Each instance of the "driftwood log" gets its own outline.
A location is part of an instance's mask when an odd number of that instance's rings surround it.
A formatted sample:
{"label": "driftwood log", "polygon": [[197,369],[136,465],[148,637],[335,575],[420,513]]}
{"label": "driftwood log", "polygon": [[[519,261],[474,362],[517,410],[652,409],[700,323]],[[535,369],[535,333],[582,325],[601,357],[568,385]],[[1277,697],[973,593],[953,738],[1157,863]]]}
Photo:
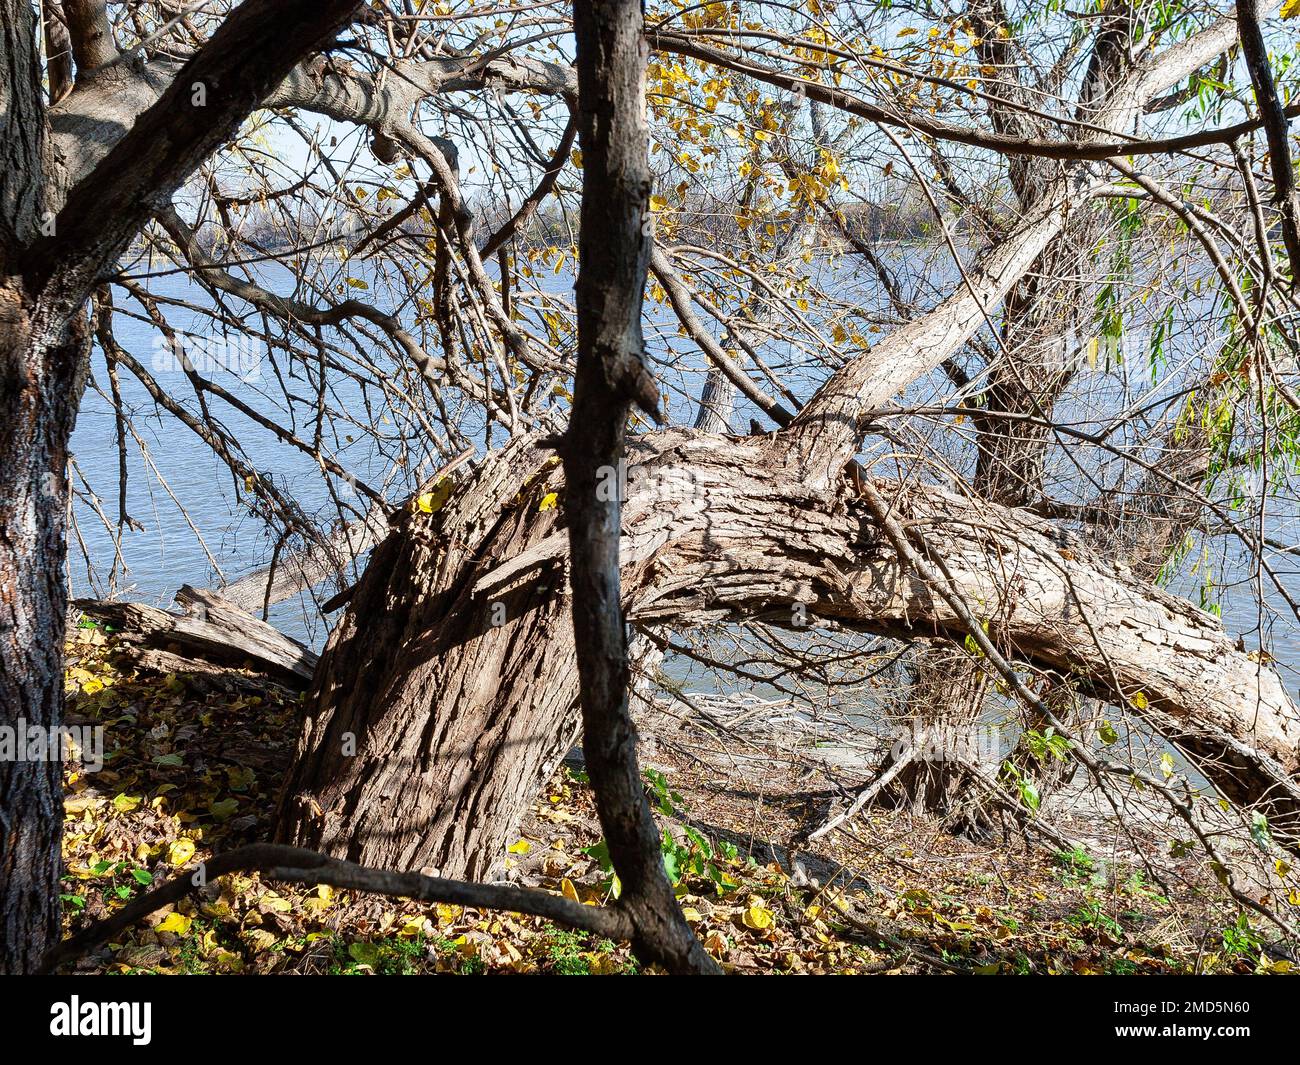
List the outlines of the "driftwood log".
{"label": "driftwood log", "polygon": [[142,604],[79,599],[73,604],[80,615],[115,628],[116,649],[139,667],[164,672],[221,672],[234,668],[252,668],[300,691],[311,680],[318,656],[308,648],[216,594],[185,585],[175,595],[182,612],[173,612]]}

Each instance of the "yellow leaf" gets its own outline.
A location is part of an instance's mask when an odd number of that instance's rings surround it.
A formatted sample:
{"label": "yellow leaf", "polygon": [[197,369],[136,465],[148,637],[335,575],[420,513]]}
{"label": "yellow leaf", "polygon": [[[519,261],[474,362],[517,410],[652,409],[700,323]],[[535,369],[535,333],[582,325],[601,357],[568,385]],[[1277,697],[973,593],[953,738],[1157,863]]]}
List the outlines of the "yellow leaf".
{"label": "yellow leaf", "polygon": [[168,863],[174,867],[184,866],[193,856],[196,848],[192,840],[185,838],[181,838],[172,843],[168,850]]}
{"label": "yellow leaf", "polygon": [[576,902],[582,902],[574,884],[567,876],[561,880],[561,892],[564,897]]}
{"label": "yellow leaf", "polygon": [[1148,698],[1144,692],[1139,691],[1132,696],[1130,700],[1133,706],[1139,710],[1144,710],[1149,706],[1149,702]]}
{"label": "yellow leaf", "polygon": [[304,899],[304,907],[308,910],[318,914],[323,912],[330,907],[334,898],[334,892],[332,887],[328,885],[319,885],[315,896]]}
{"label": "yellow leaf", "polygon": [[424,513],[435,513],[445,505],[451,493],[452,485],[450,478],[442,478],[434,487],[432,491],[418,496],[415,501],[415,510]]}
{"label": "yellow leaf", "polygon": [[154,929],[160,932],[172,932],[183,936],[189,931],[192,921],[191,917],[175,912],[168,914]]}
{"label": "yellow leaf", "polygon": [[119,812],[131,812],[141,805],[142,799],[138,796],[130,796],[122,792],[113,799],[113,805]]}
{"label": "yellow leaf", "polygon": [[1300,17],[1300,0],[1286,0],[1281,9],[1281,16],[1286,19]]}
{"label": "yellow leaf", "polygon": [[1170,753],[1166,752],[1161,755],[1160,764],[1162,773],[1166,780],[1171,779],[1175,774],[1175,768],[1174,761]]}
{"label": "yellow leaf", "polygon": [[774,920],[774,914],[757,897],[751,896],[749,904],[742,917],[742,923],[753,930],[762,931],[771,927]]}
{"label": "yellow leaf", "polygon": [[558,497],[556,492],[548,492],[542,499],[539,504],[539,512],[544,512],[556,508]]}
{"label": "yellow leaf", "polygon": [[418,915],[407,919],[398,935],[402,937],[410,938],[424,933],[427,919],[421,915]]}
{"label": "yellow leaf", "polygon": [[526,854],[530,852],[531,848],[531,844],[525,839],[521,839],[508,847],[509,852],[515,854]]}

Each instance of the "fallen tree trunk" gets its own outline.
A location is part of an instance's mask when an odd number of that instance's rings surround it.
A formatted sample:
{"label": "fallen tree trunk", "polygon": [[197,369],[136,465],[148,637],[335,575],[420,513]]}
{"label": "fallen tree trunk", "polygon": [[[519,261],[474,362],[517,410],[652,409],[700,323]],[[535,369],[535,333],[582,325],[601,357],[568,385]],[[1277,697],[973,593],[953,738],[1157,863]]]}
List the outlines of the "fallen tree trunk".
{"label": "fallen tree trunk", "polygon": [[180,614],[141,604],[80,599],[72,604],[83,615],[117,629],[115,650],[143,668],[172,672],[250,666],[300,690],[311,680],[318,657],[308,648],[212,592],[197,590],[187,585],[176,593],[176,600],[185,610]]}
{"label": "fallen tree trunk", "polygon": [[323,541],[250,573],[216,590],[223,599],[244,611],[255,614],[341,575],[349,561],[359,558],[372,548],[389,530],[386,509],[377,505],[371,508],[365,517],[345,524]]}
{"label": "fallen tree trunk", "polygon": [[[1051,524],[1025,511],[976,503],[917,485],[897,494],[882,484],[904,523],[922,533],[940,570],[987,624],[989,635],[1010,658],[1060,674],[1094,695],[1128,707],[1183,750],[1224,796],[1266,812],[1277,833],[1300,838],[1299,711],[1274,671],[1228,638],[1217,619],[1135,576],[1125,565],[1091,554]],[[677,625],[759,614],[796,602],[854,628],[902,638],[939,634],[962,642],[966,627],[938,595],[901,566],[854,499],[841,500],[844,509],[815,507],[802,483],[791,484],[744,441],[723,449],[724,466],[692,461],[692,480],[712,498],[704,520],[680,511],[678,528],[664,522],[628,553],[658,577],[628,584],[642,589],[629,614],[640,623],[673,619]]]}
{"label": "fallen tree trunk", "polygon": [[[547,501],[563,493],[557,470],[539,462],[524,442],[485,462],[436,516],[416,516],[381,544],[327,650],[309,701],[308,723],[282,811],[281,837],[360,862],[480,877],[496,872],[520,817],[574,735],[575,658],[562,595],[567,539]],[[1300,714],[1273,671],[1236,647],[1214,618],[1062,536],[1058,528],[1029,512],[976,503],[916,485],[902,492],[880,483],[904,523],[922,532],[938,566],[987,623],[989,635],[1009,658],[1060,674],[1098,697],[1126,705],[1181,748],[1223,795],[1266,813],[1278,837],[1298,839]],[[673,430],[633,439],[621,546],[625,608],[633,623],[679,628],[756,617],[789,624],[795,604],[856,629],[901,638],[965,638],[964,624],[943,599],[900,564],[847,480],[829,499],[789,473],[780,448],[765,438],[728,438]]]}

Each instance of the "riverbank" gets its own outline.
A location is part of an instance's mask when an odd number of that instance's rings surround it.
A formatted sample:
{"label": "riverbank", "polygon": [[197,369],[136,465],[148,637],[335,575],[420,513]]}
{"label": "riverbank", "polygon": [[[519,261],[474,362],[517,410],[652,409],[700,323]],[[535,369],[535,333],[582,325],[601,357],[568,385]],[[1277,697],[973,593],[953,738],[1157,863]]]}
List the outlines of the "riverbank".
{"label": "riverbank", "polygon": [[[824,815],[839,793],[783,747],[720,743],[714,729],[644,714],[642,754],[648,788],[665,830],[665,856],[689,922],[727,970],[742,973],[854,972],[859,973],[948,972],[1001,973],[1286,972],[1292,964],[1265,949],[1266,932],[1224,900],[1198,853],[1160,859],[1156,883],[1141,852],[1159,841],[1111,829],[1104,838],[1092,813],[1079,822],[1062,812],[1054,825],[1093,840],[1094,849],[1065,852],[1013,836],[981,844],[954,837],[928,817],[874,808],[819,840],[788,846]],[[204,674],[153,673],[112,666],[114,637],[91,628],[68,647],[69,722],[104,728],[106,764],[98,773],[67,771],[64,908],[69,929],[107,915],[165,878],[223,851],[267,837],[278,787],[296,738],[297,692],[239,668]],[[138,973],[628,973],[639,968],[626,947],[557,928],[543,920],[229,876],[206,887],[79,961],[74,971]],[[550,782],[504,857],[511,881],[597,903],[611,891],[590,789],[576,754]]]}

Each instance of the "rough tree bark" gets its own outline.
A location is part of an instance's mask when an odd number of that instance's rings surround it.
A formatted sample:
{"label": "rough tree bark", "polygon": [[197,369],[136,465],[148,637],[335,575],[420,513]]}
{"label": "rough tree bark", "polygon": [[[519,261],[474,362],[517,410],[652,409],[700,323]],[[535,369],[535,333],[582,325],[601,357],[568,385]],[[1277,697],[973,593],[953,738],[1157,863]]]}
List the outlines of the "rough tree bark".
{"label": "rough tree bark", "polygon": [[[554,769],[575,734],[577,685],[572,634],[564,615],[563,571],[554,565],[543,578],[476,593],[475,576],[529,549],[556,530],[557,471],[528,439],[515,442],[458,483],[444,505],[433,513],[408,512],[374,553],[323,653],[309,698],[298,754],[281,798],[280,838],[365,864],[405,869],[432,869],[442,876],[480,880],[496,877],[505,856],[502,840],[515,828],[540,779]],[[433,500],[453,487],[428,486]]]}
{"label": "rough tree bark", "polygon": [[[64,517],[67,503],[64,467],[77,404],[76,380],[89,337],[84,307],[103,270],[112,265],[153,210],[167,202],[184,179],[219,146],[304,55],[317,51],[352,14],[355,1],[246,3],[236,10],[152,105],[97,138],[96,164],[77,169],[55,150],[49,110],[42,94],[35,11],[25,0],[0,0],[0,723],[57,726],[62,720],[62,654],[66,613]],[[62,809],[59,765],[48,761],[0,762],[0,972],[30,972],[57,933]],[[102,3],[67,7],[74,56],[81,65],[68,104],[115,54]],[[206,87],[200,105],[194,86]]]}
{"label": "rough tree bark", "polygon": [[[23,0],[8,0],[0,6],[0,52],[6,63],[0,74],[0,311],[0,723],[11,726],[21,721],[48,729],[62,722],[62,654],[66,593],[63,576],[67,442],[75,415],[72,380],[86,334],[84,321],[42,324],[30,280],[24,276],[23,249],[39,237],[46,210],[44,176],[48,162],[33,11]],[[58,929],[62,801],[61,768],[57,760],[0,761],[0,971],[30,971]]]}

